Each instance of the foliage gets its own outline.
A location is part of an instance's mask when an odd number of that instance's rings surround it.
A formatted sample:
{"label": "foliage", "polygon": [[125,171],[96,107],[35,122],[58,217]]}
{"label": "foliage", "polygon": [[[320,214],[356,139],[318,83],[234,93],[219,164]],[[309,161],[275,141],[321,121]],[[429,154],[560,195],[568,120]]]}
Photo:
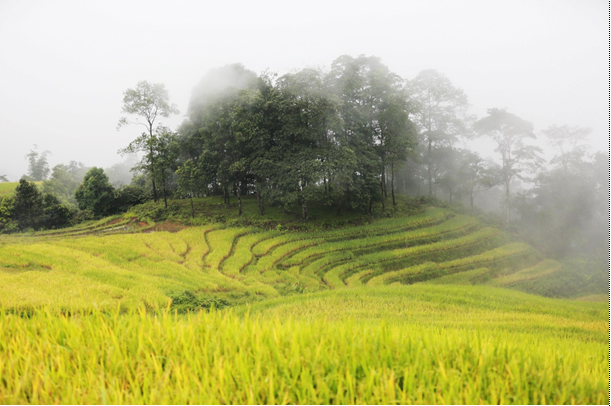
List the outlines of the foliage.
{"label": "foliage", "polygon": [[78,203],[79,209],[91,211],[97,217],[104,216],[113,213],[114,193],[114,189],[110,183],[102,168],[93,167],[86,174],[83,182],[75,191],[75,198]]}
{"label": "foliage", "polygon": [[178,192],[181,194],[189,197],[191,205],[191,215],[194,220],[195,217],[195,211],[193,201],[193,197],[203,194],[205,187],[202,181],[202,176],[200,170],[196,165],[193,160],[189,159],[182,164],[176,171],[176,175],[178,176]]}
{"label": "foliage", "polygon": [[25,179],[21,179],[12,196],[4,197],[0,202],[0,232],[7,233],[22,230],[32,230],[62,228],[71,225],[74,210],[68,205],[62,202],[54,195],[47,193],[41,193],[34,182],[29,182]]}
{"label": "foliage", "polygon": [[527,144],[526,139],[535,139],[532,123],[522,119],[502,109],[488,109],[488,116],[477,121],[474,125],[475,130],[480,136],[484,135],[490,137],[496,144],[496,151],[501,155],[501,169],[500,173],[505,192],[505,200],[504,198],[506,223],[509,223],[511,206],[511,183],[514,178],[524,179],[523,172],[532,171],[540,165],[542,160],[538,155],[541,151],[540,148]]}
{"label": "foliage", "polygon": [[590,256],[594,258],[609,258],[609,186],[608,155],[601,153],[587,158],[573,159],[581,150],[577,149],[567,150],[553,159],[554,166],[548,170],[542,171],[534,178],[534,187],[520,196],[515,205],[519,215],[516,229],[517,233],[539,247],[546,253],[557,258]]}
{"label": "foliage", "polygon": [[589,128],[574,127],[566,125],[561,126],[553,125],[542,131],[552,146],[556,149],[557,155],[552,159],[551,163],[559,166],[568,171],[572,167],[579,166],[585,154],[585,147],[582,143],[591,132]]}
{"label": "foliage", "polygon": [[561,266],[555,272],[542,275],[538,278],[520,280],[510,285],[511,288],[525,292],[549,297],[572,298],[593,295],[609,295],[609,271],[607,259],[570,258],[560,262]]}
{"label": "foliage", "polygon": [[28,180],[35,181],[41,181],[47,179],[49,172],[49,167],[47,157],[50,153],[49,151],[45,151],[40,154],[37,150],[37,144],[33,148],[26,156],[28,160]]}
{"label": "foliage", "polygon": [[[145,158],[141,165],[142,169],[146,170],[152,178],[153,196],[156,203],[158,199],[156,184],[158,177],[163,177],[167,167],[158,168],[157,161],[159,142],[159,135],[168,131],[163,128],[155,128],[155,123],[158,117],[168,117],[179,112],[175,104],[170,104],[168,92],[163,84],[153,84],[141,80],[134,89],[129,89],[124,92],[123,105],[122,111],[127,114],[136,117],[136,121],[128,121],[127,117],[123,117],[118,121],[117,130],[128,124],[135,124],[144,126],[146,130],[141,136],[131,143],[125,149],[118,151],[123,154],[128,153],[145,152]],[[154,135],[155,131],[159,132],[158,137]]]}
{"label": "foliage", "polygon": [[[200,174],[206,195],[223,194],[225,203],[229,205],[232,193],[238,197],[238,214],[242,209],[242,195],[256,194],[260,215],[265,213],[264,200],[289,208],[300,207],[304,221],[310,218],[309,206],[312,202],[321,201],[340,210],[347,207],[371,213],[373,204],[386,194],[386,169],[405,159],[415,143],[415,130],[409,119],[400,79],[376,58],[342,56],[334,63],[332,72],[325,76],[321,71],[309,69],[277,78],[264,74],[258,77],[240,65],[232,65],[210,72],[195,89],[189,109],[189,120],[180,127],[182,155],[192,160]],[[354,82],[360,83],[361,89],[352,88]]]}
{"label": "foliage", "polygon": [[133,169],[148,175],[152,182],[154,196],[157,192],[156,185],[161,185],[166,209],[167,207],[167,185],[169,177],[176,171],[177,160],[179,152],[175,134],[166,127],[158,126],[152,135],[144,133],[129,144],[121,153],[128,154],[134,154],[139,151],[143,151],[145,153],[140,163],[136,165]]}
{"label": "foliage", "polygon": [[441,147],[451,149],[459,137],[469,135],[468,122],[472,119],[465,114],[468,106],[468,100],[466,95],[461,89],[457,88],[442,74],[432,69],[422,71],[412,80],[406,84],[407,96],[412,108],[411,114],[419,130],[422,143],[426,149],[423,161],[427,167],[427,174],[428,196],[434,196],[433,186],[436,181],[435,167],[444,163],[443,154],[438,151]]}
{"label": "foliage", "polygon": [[67,227],[71,225],[73,216],[75,211],[70,206],[63,203],[53,194],[45,193],[43,195],[43,208],[44,214],[39,227],[46,229],[55,229]]}
{"label": "foliage", "polygon": [[19,225],[20,229],[38,228],[42,217],[44,208],[42,195],[35,184],[22,178],[19,182],[19,184],[15,190],[13,208],[13,217]]}
{"label": "foliage", "polygon": [[76,201],[74,198],[74,193],[79,184],[83,181],[85,174],[89,169],[79,162],[71,161],[68,165],[60,164],[53,167],[51,176],[49,180],[45,180],[42,184],[42,192],[49,193],[61,198],[70,203],[76,205]]}
{"label": "foliage", "polygon": [[119,213],[123,213],[127,211],[132,207],[144,203],[148,198],[148,196],[143,188],[133,185],[124,185],[114,190],[113,212]]}
{"label": "foliage", "polygon": [[0,196],[0,233],[16,231],[17,229],[17,222],[13,221],[14,201],[14,196]]}
{"label": "foliage", "polygon": [[184,292],[170,296],[172,300],[172,310],[176,310],[178,313],[182,314],[190,312],[197,312],[201,310],[205,310],[209,311],[222,309],[228,306],[230,304],[226,300],[213,298],[200,295],[191,291],[184,291]]}

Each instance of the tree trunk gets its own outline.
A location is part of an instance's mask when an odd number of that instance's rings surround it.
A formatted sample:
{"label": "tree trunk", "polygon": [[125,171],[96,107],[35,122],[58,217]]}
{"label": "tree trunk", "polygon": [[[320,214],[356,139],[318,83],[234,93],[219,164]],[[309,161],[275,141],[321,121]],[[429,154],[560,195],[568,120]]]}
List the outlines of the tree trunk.
{"label": "tree trunk", "polygon": [[432,161],[431,156],[432,146],[432,142],[429,133],[428,148],[428,179],[429,193],[429,197],[433,196],[432,174]]}
{"label": "tree trunk", "polygon": [[302,219],[305,221],[307,221],[309,217],[306,199],[302,196],[301,198],[302,202]]}
{"label": "tree trunk", "polygon": [[473,190],[471,190],[470,197],[470,202],[471,212],[473,212],[474,208],[474,197],[475,197],[473,193]]}
{"label": "tree trunk", "polygon": [[256,191],[257,204],[260,215],[263,216],[264,214],[264,204],[263,199],[260,195],[260,191],[257,187],[255,193]]}
{"label": "tree trunk", "polygon": [[152,180],[153,196],[155,204],[157,201],[158,203],[158,196],[156,188],[156,184],[153,176],[151,180]]}
{"label": "tree trunk", "polygon": [[391,163],[391,191],[393,206],[394,206],[398,205],[396,203],[394,189],[394,163]]}
{"label": "tree trunk", "polygon": [[192,212],[192,218],[194,218],[194,210],[193,197],[191,193],[190,198],[190,200]]}
{"label": "tree trunk", "polygon": [[242,210],[241,191],[241,182],[239,182],[237,186],[237,190],[238,206],[238,210],[240,217],[242,214]]}
{"label": "tree trunk", "polygon": [[165,179],[162,184],[163,184],[163,193],[165,208],[166,209],[168,208],[167,197],[166,186]]}
{"label": "tree trunk", "polygon": [[506,207],[505,206],[506,214],[506,224],[509,224],[510,210],[510,181],[507,181],[505,187],[506,195],[505,199]]}
{"label": "tree trunk", "polygon": [[383,198],[387,198],[387,193],[386,180],[387,182],[386,175],[386,168],[384,164],[383,167],[384,168],[381,175],[382,175],[382,188]]}

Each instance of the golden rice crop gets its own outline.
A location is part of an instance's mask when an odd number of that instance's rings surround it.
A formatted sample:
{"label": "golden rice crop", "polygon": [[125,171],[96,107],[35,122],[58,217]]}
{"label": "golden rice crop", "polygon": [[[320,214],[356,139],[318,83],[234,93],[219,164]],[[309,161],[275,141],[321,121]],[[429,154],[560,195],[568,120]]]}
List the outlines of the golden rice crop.
{"label": "golden rice crop", "polygon": [[425,287],[343,290],[319,295],[284,298],[241,310],[244,316],[229,311],[177,316],[168,311],[127,313],[90,311],[70,316],[41,311],[27,318],[0,311],[0,403],[210,404],[230,403],[385,404],[439,403],[532,404],[604,404],[608,403],[608,312],[600,305],[535,298],[526,295],[492,290],[429,286]]}

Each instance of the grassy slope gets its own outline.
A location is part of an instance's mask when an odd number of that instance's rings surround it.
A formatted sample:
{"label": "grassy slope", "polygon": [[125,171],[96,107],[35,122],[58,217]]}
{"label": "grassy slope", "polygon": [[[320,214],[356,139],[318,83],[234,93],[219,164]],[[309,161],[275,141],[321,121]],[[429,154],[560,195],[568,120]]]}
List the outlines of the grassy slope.
{"label": "grassy slope", "polygon": [[[19,184],[19,182],[0,182],[0,197],[12,195],[15,189]],[[33,182],[40,187],[42,184],[42,182]]]}
{"label": "grassy slope", "polygon": [[277,299],[227,311],[174,317],[164,312],[152,315],[145,312],[120,315],[95,312],[77,317],[59,317],[44,312],[27,319],[0,313],[0,403],[183,403],[204,403],[411,404],[415,403],[554,404],[607,404],[609,399],[608,312],[607,304],[548,299],[499,288],[483,287],[413,285],[409,286],[345,289]]}
{"label": "grassy slope", "polygon": [[19,183],[17,182],[1,182],[0,185],[0,197],[8,196],[12,194]]}
{"label": "grassy slope", "polygon": [[[485,284],[529,290],[543,289],[555,276],[568,274],[559,263],[542,258],[538,252],[525,244],[515,242],[499,231],[485,226],[471,217],[432,207],[411,216],[405,214],[418,212],[413,204],[402,200],[394,217],[377,219],[357,213],[347,213],[340,217],[325,214],[306,224],[295,220],[294,214],[270,207],[265,218],[257,214],[254,199],[245,199],[243,217],[234,218],[219,198],[197,200],[198,222],[205,218],[221,219],[215,223],[183,229],[177,232],[151,231],[167,229],[170,223],[158,220],[183,221],[190,210],[188,202],[173,203],[169,211],[151,203],[137,208],[131,213],[81,225],[68,229],[16,236],[4,236],[0,241],[0,305],[21,308],[44,305],[62,308],[83,308],[92,303],[102,307],[115,307],[118,301],[127,309],[143,304],[149,308],[165,307],[172,296],[182,309],[244,303],[299,293],[350,287],[392,284]],[[586,286],[580,295],[603,294]]]}
{"label": "grassy slope", "polygon": [[[215,200],[199,200],[200,215],[218,221],[173,232],[146,232],[169,228],[169,221],[185,220],[185,210],[152,213],[150,204],[130,214],[59,231],[0,239],[0,304],[9,308],[42,305],[46,308],[25,319],[0,309],[0,403],[325,403],[329,404],[494,403],[571,403],[604,404],[609,401],[608,296],[587,296],[584,301],[551,299],[507,289],[517,283],[532,284],[560,273],[559,264],[466,216],[436,208],[408,217],[401,216],[369,222],[361,214],[349,213],[342,218],[322,217],[304,226],[290,214],[268,208],[269,218],[257,219],[252,201],[246,200],[247,216],[235,221]],[[237,304],[227,311],[179,316],[154,308],[167,306],[168,296],[186,291],[191,295],[176,296],[186,307]],[[81,314],[72,318],[56,314],[58,308],[79,309]],[[409,286],[400,284],[416,277],[423,280]],[[347,220],[360,226],[338,227]],[[144,303],[150,311],[133,311]]]}

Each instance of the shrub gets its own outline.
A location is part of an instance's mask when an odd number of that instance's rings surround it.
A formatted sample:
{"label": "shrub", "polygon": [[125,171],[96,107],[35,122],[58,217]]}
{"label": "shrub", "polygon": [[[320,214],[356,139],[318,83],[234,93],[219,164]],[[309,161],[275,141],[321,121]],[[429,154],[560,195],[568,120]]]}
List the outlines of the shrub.
{"label": "shrub", "polygon": [[135,185],[126,185],[121,187],[115,191],[115,199],[113,203],[113,211],[116,213],[122,213],[127,211],[132,207],[145,202],[148,198],[146,191],[142,187]]}

